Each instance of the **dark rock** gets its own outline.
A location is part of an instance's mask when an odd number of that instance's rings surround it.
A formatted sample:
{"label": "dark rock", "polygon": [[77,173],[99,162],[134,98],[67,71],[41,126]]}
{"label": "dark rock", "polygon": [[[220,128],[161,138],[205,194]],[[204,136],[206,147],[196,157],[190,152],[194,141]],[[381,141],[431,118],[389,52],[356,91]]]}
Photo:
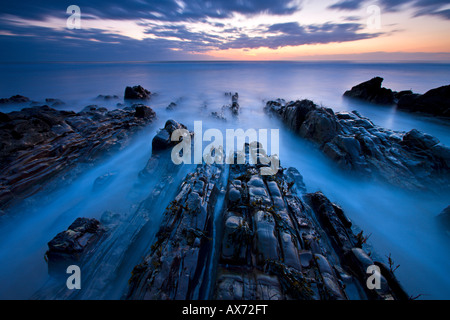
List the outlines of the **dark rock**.
{"label": "dark rock", "polygon": [[429,91],[422,95],[418,94],[408,94],[402,95],[399,99],[397,108],[414,112],[422,112],[434,115],[446,117],[450,117],[450,85],[446,85]]}
{"label": "dark rock", "polygon": [[89,106],[79,113],[64,111],[58,111],[47,106],[43,106],[24,109],[1,115],[3,122],[0,122],[0,173],[2,177],[0,184],[0,207],[7,205],[13,200],[19,200],[40,190],[54,178],[58,177],[65,181],[70,181],[70,179],[63,179],[62,175],[75,177],[81,171],[71,170],[109,155],[125,147],[137,130],[144,127],[153,120],[155,116],[148,116],[144,118],[135,117],[135,111],[115,110],[111,111],[95,106]]}
{"label": "dark rock", "polygon": [[238,115],[240,107],[238,101],[239,96],[238,93],[234,93],[236,94],[232,95],[232,101],[231,110],[233,115]]}
{"label": "dark rock", "polygon": [[95,219],[81,218],[77,218],[68,228],[67,230],[56,235],[48,244],[48,250],[46,253],[46,258],[48,262],[48,273],[53,276],[65,275],[68,266],[74,264],[81,264],[84,258],[88,255],[88,251],[92,249],[97,241],[99,241],[105,230],[101,226],[99,221]]}
{"label": "dark rock", "polygon": [[[352,233],[351,224],[340,207],[332,203],[321,193],[305,195],[305,200],[297,195],[292,180],[301,180],[295,169],[280,169],[275,176],[261,176],[259,166],[247,163],[240,165],[230,165],[227,185],[223,186],[223,166],[213,165],[199,165],[195,171],[186,175],[172,201],[166,208],[153,244],[148,248],[146,256],[133,269],[125,299],[190,300],[217,299],[262,300],[342,300],[351,297],[358,299],[407,299],[394,275],[382,268],[382,289],[371,291],[366,286],[367,275],[365,271],[369,265],[384,265],[369,257],[360,247],[359,238]],[[78,293],[68,293],[66,288],[55,290],[60,298],[103,298],[111,284],[118,285],[117,271],[126,266],[136,239],[145,237],[152,226],[152,209],[168,182],[164,179],[127,222],[119,224],[120,216],[106,211],[102,216],[102,224],[107,225],[108,229],[89,219],[79,219],[49,244],[58,259],[64,261],[78,259],[77,263],[84,267],[85,289]],[[219,202],[220,190],[224,187],[228,190],[224,204]],[[123,228],[109,229],[118,225]],[[59,281],[57,286],[64,287]]]}
{"label": "dark rock", "polygon": [[395,104],[395,98],[394,93],[392,90],[381,87],[384,78],[376,77],[368,81],[362,83],[354,87],[350,90],[345,92],[344,96],[352,98],[356,98],[378,104]]}
{"label": "dark rock", "polygon": [[30,99],[26,97],[20,95],[16,95],[9,98],[4,98],[0,99],[0,104],[5,104],[22,103],[29,103],[30,101]]}
{"label": "dark rock", "polygon": [[[227,92],[226,94],[225,92],[225,96],[230,96],[231,98],[231,105],[224,106],[222,110],[222,116],[223,114],[224,109],[229,109],[231,112],[233,116],[237,116],[239,114],[240,106],[238,102],[239,96],[239,94],[237,93],[232,94],[231,92]],[[220,118],[219,116],[218,118]],[[217,112],[216,113],[217,115]]]}
{"label": "dark rock", "polygon": [[140,118],[149,118],[151,119],[155,118],[156,114],[150,107],[140,104],[139,105],[135,105],[133,106],[135,109],[135,117]]}
{"label": "dark rock", "polygon": [[178,129],[187,129],[187,127],[173,120],[168,120],[166,123],[164,128],[159,131],[152,141],[152,147],[153,153],[157,152],[158,151],[167,149],[174,146],[180,142],[176,141],[171,141],[171,136],[174,131]]}
{"label": "dark rock", "polygon": [[[164,218],[156,237],[156,242],[152,245],[151,252],[142,263],[136,266],[129,281],[129,288],[126,299],[188,300],[200,298],[202,283],[205,278],[203,271],[210,251],[210,242],[208,238],[212,231],[212,218],[214,211],[214,204],[220,188],[222,170],[215,166],[198,166],[196,171],[186,177],[181,190],[164,213]],[[203,187],[200,193],[194,187],[200,183]]]}
{"label": "dark rock", "polygon": [[2,123],[7,122],[11,120],[9,116],[7,114],[0,112],[0,123]]}
{"label": "dark rock", "polygon": [[450,187],[450,149],[440,144],[439,140],[427,134],[414,130],[407,133],[391,131],[375,126],[372,122],[355,111],[351,112],[334,113],[332,110],[318,107],[313,102],[306,100],[282,104],[280,100],[267,102],[265,110],[269,113],[280,117],[286,125],[300,135],[300,136],[316,143],[323,152],[345,170],[356,172],[361,176],[379,179],[408,190],[424,190],[428,189],[443,192]]}
{"label": "dark rock", "polygon": [[88,112],[93,112],[97,111],[98,107],[99,109],[98,105],[88,105],[90,106],[85,106],[87,107],[83,108],[81,112],[90,113]]}
{"label": "dark rock", "polygon": [[438,144],[439,144],[440,141],[436,138],[432,136],[425,133],[423,133],[415,129],[413,129],[405,134],[402,139],[402,144],[409,147],[423,150],[427,150],[433,147]]}
{"label": "dark rock", "polygon": [[394,93],[395,98],[397,101],[400,100],[403,96],[412,95],[413,95],[413,92],[410,90],[403,90],[405,91],[395,92]]}
{"label": "dark rock", "polygon": [[142,86],[138,85],[139,86],[130,87],[126,87],[125,92],[124,99],[127,100],[146,100],[150,98],[151,96],[151,92],[143,88]]}

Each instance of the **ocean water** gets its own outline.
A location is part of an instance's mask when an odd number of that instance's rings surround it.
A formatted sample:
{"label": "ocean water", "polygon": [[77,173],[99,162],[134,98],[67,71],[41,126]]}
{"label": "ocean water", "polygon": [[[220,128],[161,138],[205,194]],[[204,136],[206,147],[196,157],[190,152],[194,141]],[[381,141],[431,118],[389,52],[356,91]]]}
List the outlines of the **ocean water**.
{"label": "ocean water", "polygon": [[[77,217],[99,217],[106,209],[125,215],[132,215],[137,204],[148,195],[158,176],[146,188],[136,187],[137,175],[151,155],[151,139],[167,119],[174,119],[193,129],[195,121],[203,121],[203,129],[216,128],[223,132],[227,129],[280,129],[280,156],[282,167],[295,166],[304,177],[308,192],[322,191],[333,201],[341,205],[350,219],[369,236],[369,248],[373,255],[383,260],[390,254],[399,266],[396,274],[407,291],[413,296],[421,294],[421,299],[450,299],[450,255],[450,237],[442,232],[435,218],[449,203],[450,195],[439,196],[432,194],[407,192],[387,185],[360,180],[341,171],[312,145],[289,131],[276,119],[268,117],[263,110],[266,100],[281,98],[291,100],[306,98],[337,111],[358,111],[380,126],[399,131],[417,129],[438,137],[445,145],[450,145],[450,123],[436,118],[399,111],[393,107],[379,106],[343,98],[341,94],[353,86],[376,76],[385,78],[384,86],[398,91],[409,89],[419,93],[450,83],[450,64],[373,63],[239,62],[173,62],[169,63],[57,63],[35,64],[0,64],[0,98],[20,94],[41,103],[47,98],[59,98],[67,104],[57,108],[78,111],[91,104],[114,109],[117,103],[122,103],[125,86],[140,84],[156,94],[147,104],[157,112],[158,120],[143,131],[129,147],[93,168],[88,170],[69,186],[46,194],[37,194],[28,201],[8,211],[15,219],[0,226],[0,299],[29,298],[46,280],[46,264],[43,258],[49,240],[64,229]],[[226,113],[227,122],[210,118],[211,112],[218,111],[231,100],[224,92],[238,92],[241,112],[237,119]],[[114,184],[98,192],[91,192],[94,179],[107,172],[119,172]],[[94,99],[100,94],[120,96],[117,100],[103,101]],[[2,106],[2,113],[19,109],[24,105]],[[175,181],[180,181],[185,173],[195,168],[187,165]],[[175,110],[167,112],[166,108],[172,101],[177,103]],[[107,298],[120,298],[121,291],[117,289]],[[122,278],[126,279],[131,270],[124,268]],[[171,201],[169,196],[161,200],[162,205]],[[147,237],[153,237],[157,224]],[[161,210],[154,210],[154,216],[161,215]]]}

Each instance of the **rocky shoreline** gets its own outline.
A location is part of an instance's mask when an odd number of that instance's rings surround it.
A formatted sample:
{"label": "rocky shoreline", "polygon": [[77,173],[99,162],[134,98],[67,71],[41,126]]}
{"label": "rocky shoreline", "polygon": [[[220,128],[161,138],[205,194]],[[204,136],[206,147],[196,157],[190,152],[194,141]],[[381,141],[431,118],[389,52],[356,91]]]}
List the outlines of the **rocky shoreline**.
{"label": "rocky shoreline", "polygon": [[440,144],[438,139],[414,129],[406,133],[385,129],[375,125],[367,118],[360,115],[357,111],[336,113],[331,109],[317,106],[314,102],[307,100],[287,102],[280,100],[267,102],[265,109],[267,113],[272,114],[280,118],[283,123],[300,136],[310,141],[319,147],[321,151],[345,170],[388,182],[398,187],[410,190],[432,190],[436,192],[444,192],[450,190],[450,149],[446,146]]}
{"label": "rocky shoreline", "polygon": [[[321,193],[307,194],[300,174],[295,168],[281,169],[276,176],[261,176],[259,170],[261,164],[231,165],[228,172],[223,165],[199,165],[195,171],[187,175],[179,187],[176,195],[166,209],[154,242],[147,248],[148,254],[143,261],[134,267],[124,299],[189,300],[205,299],[230,300],[290,300],[294,299],[319,300],[373,299],[378,300],[405,299],[409,298],[396,279],[389,267],[372,259],[363,249],[365,239],[362,233],[353,234],[352,224],[340,207],[332,203]],[[78,219],[74,222],[77,232],[69,232],[73,226],[49,242],[49,272],[56,262],[63,261],[67,264],[78,263],[85,267],[92,264],[92,252],[101,252],[101,240],[113,237],[104,235],[105,227],[100,222],[89,219]],[[376,290],[369,290],[366,285],[367,276],[366,269],[372,265],[379,266],[381,273],[381,288]],[[74,298],[63,288],[56,289],[54,284],[37,294],[35,298],[45,298],[49,292],[58,292],[58,297]],[[227,190],[223,207],[217,202],[222,189]],[[96,225],[89,232],[88,238],[97,241],[84,241],[89,225]],[[75,251],[79,255],[71,261],[65,259]],[[255,152],[262,151],[257,145],[247,145],[247,149],[256,148]],[[103,263],[97,259],[107,259],[107,255],[102,257],[97,255],[95,259],[98,265]],[[96,294],[103,292],[104,288],[97,288]],[[94,272],[86,267],[84,273]],[[81,241],[87,245],[78,245]],[[217,230],[212,226],[217,223]]]}
{"label": "rocky shoreline", "polygon": [[154,120],[156,116],[155,112],[149,107],[140,104],[136,104],[131,107],[109,111],[105,108],[100,108],[96,106],[88,106],[83,111],[76,113],[72,111],[60,111],[46,106],[27,108],[6,114],[0,113],[0,204],[3,209],[13,201],[19,200],[40,190],[55,176],[60,176],[81,163],[92,163],[124,148],[130,141],[134,133],[143,128]]}
{"label": "rocky shoreline", "polygon": [[[410,298],[397,280],[393,268],[372,257],[365,245],[368,237],[355,228],[340,206],[331,202],[322,192],[308,193],[300,172],[294,168],[282,168],[273,176],[260,175],[265,163],[249,164],[249,154],[265,155],[264,147],[255,142],[245,145],[246,163],[229,165],[202,164],[186,175],[179,185],[174,178],[182,169],[170,160],[170,150],[176,143],[170,139],[176,129],[189,129],[185,124],[169,119],[152,140],[152,155],[135,180],[143,187],[159,172],[162,176],[148,190],[148,196],[126,217],[107,211],[100,219],[78,218],[66,229],[49,241],[45,258],[48,264],[49,281],[31,298],[36,299],[107,299],[110,291],[119,290],[123,299],[182,300],[360,300],[406,300]],[[0,114],[0,208],[4,208],[41,190],[56,177],[76,177],[78,171],[73,169],[81,163],[90,164],[121,150],[130,142],[134,134],[155,120],[157,114],[142,102],[151,98],[152,93],[140,86],[125,88],[125,100],[131,100],[131,106],[109,111],[97,106],[88,106],[79,113],[57,110],[46,105]],[[335,113],[332,109],[320,107],[308,100],[287,102],[280,99],[266,103],[265,112],[278,118],[290,129],[316,146],[343,169],[369,179],[380,180],[408,190],[442,192],[450,191],[450,149],[431,136],[416,130],[397,132],[379,127],[355,111]],[[86,284],[83,291],[70,291],[60,279],[71,264],[80,265]],[[381,271],[381,288],[371,289],[367,286],[368,268],[374,266]],[[239,94],[229,94],[232,103],[226,107],[234,117],[240,115]],[[114,183],[114,172],[95,180],[94,188],[102,188],[103,183]],[[118,275],[128,269],[133,270],[129,278],[123,279]],[[448,207],[441,215],[440,220],[448,222]],[[149,231],[157,225],[155,237],[149,237]],[[168,206],[160,207],[167,197],[172,200]],[[174,102],[167,109],[172,110],[177,106]],[[112,95],[98,99],[116,99]]]}
{"label": "rocky shoreline", "polygon": [[410,90],[406,90],[398,92],[382,87],[383,78],[379,77],[376,77],[368,81],[362,83],[345,92],[343,96],[350,98],[355,98],[377,104],[386,105],[397,105],[397,109],[413,112],[418,112],[446,118],[450,117],[450,85],[443,86],[438,88],[432,89],[423,94],[414,93]]}

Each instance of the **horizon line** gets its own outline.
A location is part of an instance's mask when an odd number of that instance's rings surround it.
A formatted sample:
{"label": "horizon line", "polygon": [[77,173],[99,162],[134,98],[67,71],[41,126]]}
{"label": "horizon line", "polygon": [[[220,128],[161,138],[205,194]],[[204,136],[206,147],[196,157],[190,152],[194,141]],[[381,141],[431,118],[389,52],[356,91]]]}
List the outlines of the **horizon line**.
{"label": "horizon line", "polygon": [[450,60],[424,60],[420,59],[394,60],[396,59],[388,60],[360,59],[350,59],[346,60],[342,59],[333,59],[325,60],[321,59],[317,60],[198,60],[192,59],[194,60],[104,60],[55,60],[33,61],[0,61],[0,64],[23,64],[46,63],[50,64],[65,63],[106,63],[137,63],[135,64],[144,63],[217,63],[268,63],[272,62],[283,63],[360,63],[423,63],[450,64]]}

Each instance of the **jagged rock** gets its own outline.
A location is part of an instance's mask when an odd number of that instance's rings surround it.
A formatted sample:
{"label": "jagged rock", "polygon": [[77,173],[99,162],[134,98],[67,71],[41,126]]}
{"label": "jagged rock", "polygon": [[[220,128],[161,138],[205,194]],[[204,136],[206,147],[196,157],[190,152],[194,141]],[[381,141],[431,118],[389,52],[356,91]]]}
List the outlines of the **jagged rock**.
{"label": "jagged rock", "polygon": [[144,127],[154,119],[154,112],[144,118],[136,117],[135,111],[117,110],[110,111],[96,106],[88,106],[81,112],[59,111],[46,106],[21,109],[7,114],[2,117],[4,121],[0,123],[0,173],[2,177],[0,184],[0,206],[6,206],[9,201],[22,198],[38,191],[53,178],[61,174],[67,174],[73,177],[78,173],[71,169],[83,163],[90,163],[121,149],[129,142],[136,131]]}
{"label": "jagged rock", "polygon": [[382,83],[384,79],[380,77],[376,77],[368,81],[362,83],[354,87],[350,90],[345,92],[344,96],[368,101],[373,103],[380,104],[395,104],[395,96],[392,90],[381,87]]}
{"label": "jagged rock", "polygon": [[418,149],[422,150],[426,150],[430,149],[440,143],[440,141],[436,138],[432,136],[425,133],[423,133],[415,129],[413,129],[405,134],[402,139],[401,143],[409,147]]}
{"label": "jagged rock", "polygon": [[414,93],[410,90],[406,90],[397,92],[381,87],[383,79],[379,77],[377,77],[360,84],[345,92],[344,96],[353,98],[357,98],[379,104],[392,104],[397,103],[398,110],[399,109],[415,112],[420,112],[443,117],[450,117],[450,85],[443,86],[430,90],[424,94],[420,94]]}
{"label": "jagged rock", "polygon": [[135,105],[131,106],[134,107],[135,111],[135,117],[140,118],[155,118],[156,114],[150,107],[140,104]]}
{"label": "jagged rock", "polygon": [[208,259],[208,253],[210,249],[210,242],[209,238],[212,228],[212,220],[216,198],[220,189],[222,170],[216,166],[199,166],[194,173],[187,176],[183,182],[180,191],[164,214],[163,221],[157,234],[157,239],[151,248],[151,252],[142,263],[135,267],[129,282],[129,290],[126,296],[127,299],[158,299],[162,300],[171,299],[182,300],[199,299],[204,273],[205,264]]}
{"label": "jagged rock", "polygon": [[187,127],[173,120],[168,120],[166,123],[164,128],[159,131],[152,141],[152,152],[155,153],[159,151],[167,149],[174,146],[180,142],[176,141],[172,141],[171,136],[174,131],[178,129],[187,129]]}
{"label": "jagged rock", "polygon": [[29,103],[30,101],[31,100],[27,97],[26,97],[19,95],[15,95],[9,98],[1,98],[0,100],[0,104],[5,104],[22,103]]}
{"label": "jagged rock", "polygon": [[239,113],[240,105],[239,107],[238,100],[239,96],[238,93],[234,93],[236,94],[232,95],[232,101],[231,110],[233,115],[238,115]]}
{"label": "jagged rock", "polygon": [[239,113],[239,111],[240,107],[238,102],[239,96],[239,95],[237,92],[233,94],[231,92],[227,92],[226,91],[225,96],[230,96],[231,98],[231,105],[224,106],[225,108],[229,108],[233,116],[237,116]]}
{"label": "jagged rock", "polygon": [[422,95],[413,93],[405,94],[399,97],[398,108],[414,112],[422,112],[431,114],[439,116],[450,117],[450,85],[437,88],[431,90]]}
{"label": "jagged rock", "polygon": [[[226,207],[223,214],[223,231],[219,265],[213,298],[218,299],[289,299],[348,299],[347,292],[343,282],[359,287],[363,291],[368,290],[365,286],[366,278],[353,276],[355,269],[362,269],[366,266],[360,261],[349,263],[346,255],[361,246],[360,238],[354,235],[351,229],[352,225],[339,206],[330,202],[322,193],[306,194],[309,204],[302,201],[296,194],[289,173],[295,172],[295,169],[281,170],[274,177],[260,176],[256,166],[246,165],[231,165],[228,187]],[[373,299],[405,298],[400,285],[397,292],[391,289],[391,281],[385,281],[384,292],[369,295]],[[258,289],[262,276],[265,280],[263,283],[265,295]],[[366,295],[362,294],[359,298],[366,299]],[[334,247],[329,247],[330,241]]]}
{"label": "jagged rock", "polygon": [[[352,233],[351,224],[340,207],[332,203],[321,193],[305,195],[305,201],[297,196],[293,182],[296,170],[281,168],[275,176],[260,176],[260,166],[247,163],[231,165],[226,188],[227,192],[224,207],[218,213],[218,196],[222,187],[224,169],[217,165],[200,165],[183,180],[174,199],[166,209],[154,242],[143,261],[133,269],[125,299],[192,300],[204,299],[273,300],[289,299],[328,300],[355,298],[360,299],[404,299],[408,298],[393,274],[381,262],[373,261],[361,248],[360,238]],[[126,261],[128,251],[119,244],[132,243],[134,238],[145,236],[145,227],[137,220],[143,219],[149,223],[150,209],[157,199],[158,190],[141,204],[136,214],[124,226],[123,233],[107,230],[108,236],[99,241],[92,237],[99,234],[98,223],[87,219],[78,220],[65,232],[60,234],[52,241],[71,257],[73,251],[81,266],[89,266],[84,272],[86,283],[84,290],[78,297],[101,297],[109,283],[117,282],[113,272],[121,267],[105,264],[104,259],[110,262],[108,252],[114,256],[119,255],[122,262]],[[365,271],[370,264],[380,266],[382,278],[382,289],[370,291],[366,285],[367,275]],[[101,221],[107,225],[117,225],[118,216],[108,212],[103,214]],[[73,293],[60,288],[58,297],[73,298]],[[87,239],[87,246],[79,245],[79,239]],[[107,251],[96,254],[96,248]],[[214,231],[214,224],[223,231]],[[213,221],[216,214],[220,215],[217,221]],[[37,296],[46,297],[45,291]],[[108,239],[114,241],[101,244]]]}
{"label": "jagged rock", "polygon": [[68,228],[67,230],[60,233],[53,238],[48,244],[48,250],[46,253],[46,258],[48,262],[48,271],[50,275],[56,276],[66,274],[66,270],[69,265],[76,264],[81,264],[84,258],[89,254],[89,250],[92,250],[95,245],[99,240],[105,231],[98,220],[85,218],[77,218]]}
{"label": "jagged rock", "polygon": [[439,140],[427,134],[414,130],[406,133],[389,130],[375,126],[372,122],[355,111],[334,113],[331,109],[322,108],[307,100],[292,102],[283,104],[279,100],[267,102],[265,109],[268,113],[276,115],[281,118],[286,125],[301,136],[316,143],[322,151],[342,168],[362,174],[366,177],[377,178],[403,188],[414,190],[422,190],[429,189],[441,192],[450,188],[450,151],[447,147],[440,144]]}
{"label": "jagged rock", "polygon": [[125,100],[146,100],[150,98],[152,93],[141,86],[139,84],[138,86],[130,87],[126,87],[124,97]]}

